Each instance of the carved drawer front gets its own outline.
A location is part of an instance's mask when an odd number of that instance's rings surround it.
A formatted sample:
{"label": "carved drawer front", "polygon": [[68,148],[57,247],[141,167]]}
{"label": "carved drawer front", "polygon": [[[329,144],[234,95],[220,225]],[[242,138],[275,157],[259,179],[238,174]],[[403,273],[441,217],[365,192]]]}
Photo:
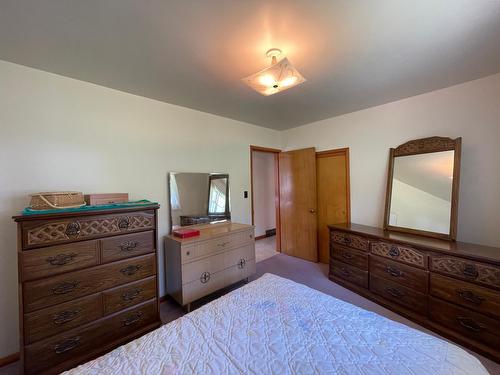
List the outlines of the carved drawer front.
{"label": "carved drawer front", "polygon": [[472,282],[483,285],[496,288],[500,288],[500,267],[488,264],[471,261],[464,259],[447,256],[433,255],[431,257],[431,270]]}
{"label": "carved drawer front", "polygon": [[29,344],[34,342],[66,331],[70,329],[98,319],[102,316],[101,296],[98,293],[90,296],[79,299],[47,308],[24,315],[24,332],[25,344]]}
{"label": "carved drawer front", "polygon": [[422,268],[427,268],[427,255],[420,251],[408,246],[399,245],[386,242],[371,242],[371,253],[387,258],[401,262],[414,266]]}
{"label": "carved drawer front", "polygon": [[369,240],[360,236],[355,235],[348,233],[337,231],[331,231],[331,241],[340,244],[347,246],[364,251],[369,251]]}
{"label": "carved drawer front", "polygon": [[368,270],[368,253],[361,251],[352,249],[338,245],[331,245],[331,257],[340,261],[354,266],[359,268],[363,270]]}
{"label": "carved drawer front", "polygon": [[153,276],[146,279],[131,283],[109,290],[104,291],[102,295],[104,304],[104,314],[107,315],[156,297],[156,286],[155,277]]}
{"label": "carved drawer front", "polygon": [[430,317],[432,320],[449,328],[458,333],[462,334],[486,345],[492,348],[500,348],[500,320],[491,318],[484,315],[431,297],[429,309]]}
{"label": "carved drawer front", "polygon": [[136,212],[110,215],[86,216],[56,220],[48,220],[23,223],[23,242],[24,248],[31,248],[64,242],[108,236],[133,231],[149,229],[154,229],[155,225],[154,211],[145,211],[143,212]]}
{"label": "carved drawer front", "polygon": [[331,275],[362,287],[368,288],[368,272],[361,270],[357,268],[338,261],[333,261],[330,265],[330,275]]}
{"label": "carved drawer front", "polygon": [[53,246],[34,250],[24,251],[21,254],[21,262],[23,281],[26,281],[58,274],[79,269],[96,265],[99,263],[99,245],[97,240],[73,243],[65,245]]}
{"label": "carved drawer front", "polygon": [[46,279],[28,282],[24,283],[23,288],[24,306],[25,312],[29,312],[91,294],[119,285],[151,276],[156,274],[155,256],[153,254],[124,260],[83,270],[68,273]]}
{"label": "carved drawer front", "polygon": [[428,289],[428,271],[426,271],[409,266],[384,258],[374,255],[370,255],[370,272],[374,275],[397,283],[419,292],[427,293]]}
{"label": "carved drawer front", "polygon": [[204,271],[197,279],[182,286],[182,300],[183,304],[189,303],[209,294],[218,290],[225,286],[225,275],[224,271],[220,271],[215,273]]}
{"label": "carved drawer front", "polygon": [[63,362],[85,355],[94,351],[97,345],[103,346],[113,340],[127,335],[156,322],[156,301],[151,301],[88,325],[68,331],[64,333],[36,343],[26,346],[25,349],[26,364],[25,371],[28,374],[35,374],[55,366]]}
{"label": "carved drawer front", "polygon": [[433,273],[431,273],[430,290],[431,295],[477,311],[489,315],[500,317],[500,292],[490,289],[478,286],[474,284],[450,278]]}
{"label": "carved drawer front", "polygon": [[370,290],[375,293],[385,298],[406,308],[417,312],[423,315],[427,315],[427,295],[420,293],[394,282],[380,278],[371,274],[370,277]]}
{"label": "carved drawer front", "polygon": [[101,241],[102,254],[101,259],[102,263],[105,263],[117,260],[153,252],[154,250],[154,232],[152,231],[138,233],[125,235],[124,235],[103,239]]}

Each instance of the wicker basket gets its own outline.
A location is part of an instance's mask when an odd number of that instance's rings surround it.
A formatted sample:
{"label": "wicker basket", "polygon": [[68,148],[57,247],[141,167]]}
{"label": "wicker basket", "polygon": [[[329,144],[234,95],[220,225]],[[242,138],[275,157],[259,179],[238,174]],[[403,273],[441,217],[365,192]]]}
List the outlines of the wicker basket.
{"label": "wicker basket", "polygon": [[31,209],[37,210],[56,209],[75,208],[80,207],[85,205],[84,197],[81,192],[69,191],[64,192],[42,192],[31,195],[31,200],[30,205]]}

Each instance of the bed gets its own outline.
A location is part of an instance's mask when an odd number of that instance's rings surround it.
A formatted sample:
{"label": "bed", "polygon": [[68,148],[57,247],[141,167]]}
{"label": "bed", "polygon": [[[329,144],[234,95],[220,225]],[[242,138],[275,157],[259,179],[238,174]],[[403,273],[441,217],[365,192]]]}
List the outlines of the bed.
{"label": "bed", "polygon": [[464,350],[455,345],[339,300],[295,282],[270,274],[265,274],[260,278],[172,322],[101,357],[68,371],[67,375],[88,374],[313,374],[450,374],[456,375],[489,374],[480,362]]}

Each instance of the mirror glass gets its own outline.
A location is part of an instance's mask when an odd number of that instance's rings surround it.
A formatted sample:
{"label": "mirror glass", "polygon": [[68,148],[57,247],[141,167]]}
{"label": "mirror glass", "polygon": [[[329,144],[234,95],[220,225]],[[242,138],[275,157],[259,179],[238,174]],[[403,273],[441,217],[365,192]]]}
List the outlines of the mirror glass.
{"label": "mirror glass", "polygon": [[452,195],[454,164],[454,151],[446,151],[395,157],[394,160],[392,186],[389,217],[389,225],[393,226],[438,233],[446,234],[450,233],[450,225],[452,205]]}
{"label": "mirror glass", "polygon": [[230,219],[229,186],[229,175],[218,173],[193,173],[171,172],[169,175],[169,195],[170,201],[171,223],[173,229],[183,226],[208,223],[217,221]]}

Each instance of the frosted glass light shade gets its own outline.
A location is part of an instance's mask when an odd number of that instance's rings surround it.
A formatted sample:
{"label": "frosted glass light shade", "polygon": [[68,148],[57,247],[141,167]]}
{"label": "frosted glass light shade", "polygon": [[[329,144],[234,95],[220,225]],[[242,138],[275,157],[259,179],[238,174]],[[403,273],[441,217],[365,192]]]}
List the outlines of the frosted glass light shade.
{"label": "frosted glass light shade", "polygon": [[242,79],[246,84],[256,91],[263,95],[268,96],[298,85],[306,81],[306,80],[292,65],[286,57],[271,66],[257,73]]}

